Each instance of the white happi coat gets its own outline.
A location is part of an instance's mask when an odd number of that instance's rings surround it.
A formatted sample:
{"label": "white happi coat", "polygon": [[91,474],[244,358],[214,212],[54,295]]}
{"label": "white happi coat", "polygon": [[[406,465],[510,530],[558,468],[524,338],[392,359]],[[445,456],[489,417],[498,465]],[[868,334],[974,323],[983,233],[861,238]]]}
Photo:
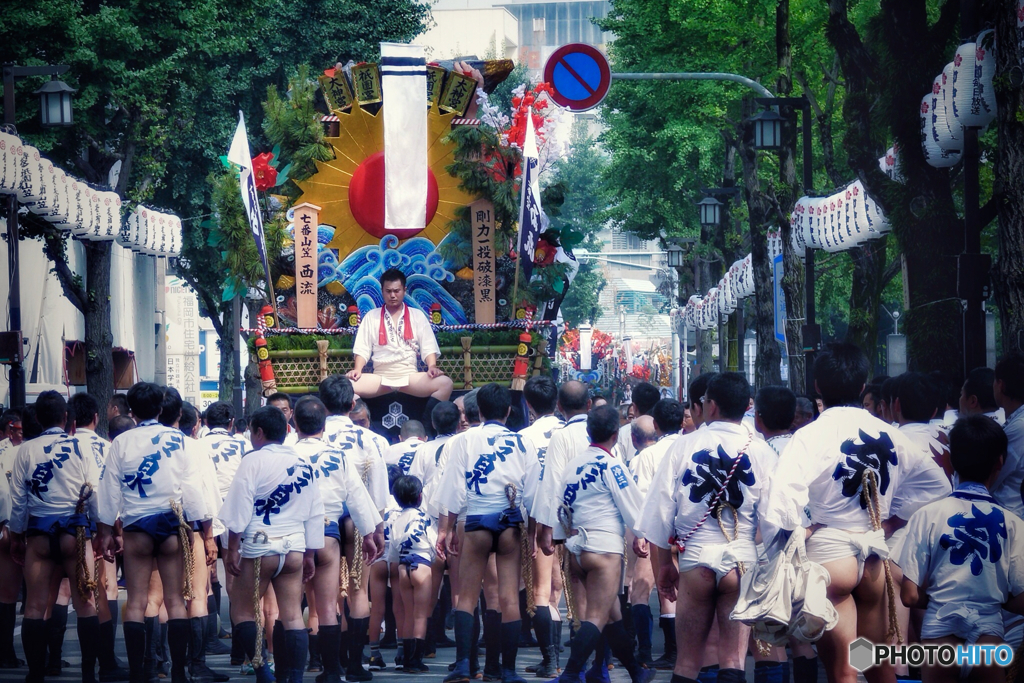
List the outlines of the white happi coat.
{"label": "white happi coat", "polygon": [[419,478],[423,486],[423,494],[424,508],[433,515],[434,513],[429,504],[433,497],[439,471],[438,463],[445,444],[455,436],[450,434],[448,435],[441,435],[429,441],[420,444],[410,466],[408,474]]}
{"label": "white happi coat", "polygon": [[[460,439],[449,442],[454,446],[447,462],[438,492],[440,506],[449,511],[461,511],[465,505],[466,515],[485,515],[524,505],[529,509],[536,495],[540,466],[532,444],[499,422],[488,421],[477,429],[466,430]],[[515,485],[515,499],[511,506],[506,493],[507,484]]]}
{"label": "white happi coat", "polygon": [[[758,527],[758,514],[778,459],[774,451],[762,440],[756,440],[742,424],[716,421],[692,433],[680,436],[663,459],[651,483],[636,532],[661,548],[670,548],[675,541],[685,542],[685,550],[680,557],[680,571],[700,565],[712,569],[722,576],[739,563],[756,561],[755,537]],[[732,469],[733,474],[715,510],[697,530],[690,533],[705,515]],[[732,541],[722,532],[723,525],[735,536]],[[724,512],[723,503],[731,507],[732,512]]]}
{"label": "white happi coat", "polygon": [[349,513],[358,531],[363,535],[373,532],[382,519],[368,492],[352,462],[344,457],[344,453],[318,437],[307,437],[298,440],[293,447],[297,453],[311,465],[317,480],[324,509],[324,517],[333,522],[339,521],[347,507]]}
{"label": "white happi coat", "polygon": [[543,470],[534,504],[530,508],[530,515],[540,524],[555,528],[559,525],[557,514],[561,498],[558,488],[564,470],[568,463],[586,450],[591,445],[586,423],[587,415],[581,414],[570,418],[563,427],[552,434],[545,457]]}
{"label": "white happi coat", "polygon": [[668,434],[638,453],[629,464],[635,481],[642,496],[646,496],[650,488],[651,483],[662,461],[680,435],[676,434]]}
{"label": "white happi coat", "polygon": [[633,427],[631,422],[620,427],[616,444],[613,450],[614,454],[630,467],[632,467],[632,460],[637,456],[637,451],[633,443],[631,427]]}
{"label": "white happi coat", "polygon": [[[61,428],[50,428],[39,437],[23,442],[13,464],[11,483],[12,507],[9,525],[13,533],[23,533],[28,525],[29,517],[62,516],[74,514],[82,486],[87,483],[96,486],[99,480],[99,473],[92,451],[74,436],[69,436]],[[87,512],[94,521],[97,517],[97,496],[95,491],[87,503]]]}
{"label": "white happi coat", "polygon": [[256,533],[265,532],[270,545],[283,539],[289,540],[288,550],[300,552],[309,549],[318,549],[324,547],[324,505],[312,466],[291,447],[277,444],[269,444],[244,456],[237,470],[221,510],[221,518],[228,530],[243,536],[243,544],[252,544]]}
{"label": "white happi coat", "polygon": [[532,424],[519,430],[520,434],[531,442],[535,449],[540,463],[541,471],[540,475],[543,479],[546,456],[550,441],[555,432],[562,428],[565,423],[555,415],[546,415],[537,418]]}
{"label": "white happi coat", "polygon": [[566,548],[577,554],[582,551],[610,554],[623,554],[626,530],[634,528],[640,513],[642,496],[625,463],[605,449],[593,444],[565,466],[558,488],[561,493],[561,502],[571,514],[571,529],[578,532],[574,535],[567,534],[562,523],[553,528],[553,539],[566,539]]}
{"label": "white happi coat", "polygon": [[[394,317],[383,308],[371,309],[360,323],[354,340],[353,354],[373,362],[373,374],[382,377],[382,385],[392,387],[407,386],[409,376],[417,371],[417,360],[433,354],[439,355],[440,351],[426,315],[420,309],[409,307],[409,312],[413,333],[411,341],[404,339],[404,309]],[[385,316],[386,345],[379,344],[379,333],[382,314]]]}
{"label": "white happi coat", "polygon": [[125,527],[144,517],[171,511],[170,500],[174,501],[182,507],[186,519],[193,522],[211,519],[212,515],[206,505],[203,490],[202,472],[195,466],[185,448],[186,437],[178,430],[161,425],[155,420],[148,420],[115,438],[108,452],[98,491],[99,501],[99,522],[112,526],[120,518]]}
{"label": "white happi coat", "polygon": [[992,495],[999,504],[1012,511],[1019,517],[1024,517],[1024,405],[1006,417],[1004,428],[1008,441],[1008,448],[1004,464],[992,488]]}
{"label": "white happi coat", "polygon": [[410,437],[409,439],[390,445],[384,454],[384,460],[386,465],[397,465],[402,471],[402,475],[409,475],[420,448],[425,443],[417,437]]}
{"label": "white happi coat", "polygon": [[931,457],[942,467],[950,466],[948,429],[940,424],[914,422],[905,424],[898,427],[899,431],[905,435],[918,446],[924,455]]}
{"label": "white happi coat", "polygon": [[[874,530],[862,491],[865,471],[874,472],[878,485],[878,504],[881,521],[895,515],[907,519],[916,509],[950,491],[949,482],[940,468],[896,428],[858,407],[833,407],[825,410],[816,420],[797,431],[781,456],[772,480],[767,503],[762,509],[762,533],[767,546],[778,530],[792,530],[819,524],[827,528],[818,531],[808,539],[808,552],[815,561],[823,562],[856,555],[863,561],[873,554],[883,558],[889,556],[883,532]],[[814,545],[828,542],[819,553]]]}
{"label": "white happi coat", "polygon": [[211,430],[200,439],[201,443],[209,450],[217,475],[218,487],[222,498],[226,495],[239,465],[244,454],[252,450],[251,444],[242,436],[230,434],[226,428],[218,427]]}
{"label": "white happi coat", "polygon": [[355,425],[348,416],[329,415],[326,420],[325,430],[322,439],[344,453],[346,460],[350,460],[364,483],[378,511],[384,510],[387,503],[387,496],[389,491],[387,469],[384,460],[384,453],[388,446],[387,440],[368,429]]}
{"label": "white happi coat", "polygon": [[83,428],[76,428],[75,435],[79,441],[90,450],[94,458],[98,472],[102,474],[106,456],[110,446],[110,442],[102,437],[92,430]]}
{"label": "white happi coat", "polygon": [[404,556],[417,555],[433,562],[436,553],[437,533],[437,522],[424,510],[420,507],[408,507],[400,510],[392,515],[390,523],[391,528],[389,542],[389,562],[399,562]]}
{"label": "white happi coat", "polygon": [[904,539],[894,550],[894,556],[905,576],[923,589],[929,599],[920,637],[932,639],[953,635],[975,643],[980,635],[1004,636],[1001,604],[1024,591],[1024,522],[1009,510],[997,504],[981,484],[966,483],[951,495],[922,507],[910,519]]}

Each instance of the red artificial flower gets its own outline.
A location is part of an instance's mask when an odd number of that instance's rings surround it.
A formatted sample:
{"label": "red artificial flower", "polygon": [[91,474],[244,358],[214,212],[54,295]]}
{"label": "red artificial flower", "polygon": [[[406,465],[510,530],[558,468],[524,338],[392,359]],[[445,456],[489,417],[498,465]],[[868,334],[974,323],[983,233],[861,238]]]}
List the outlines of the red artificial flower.
{"label": "red artificial flower", "polygon": [[277,170],[269,164],[273,158],[273,154],[268,152],[259,155],[252,159],[253,175],[254,176],[256,189],[260,191],[266,191],[271,189],[277,185]]}
{"label": "red artificial flower", "polygon": [[534,256],[534,265],[545,266],[552,264],[555,258],[556,248],[550,244],[546,239],[538,239],[535,249]]}

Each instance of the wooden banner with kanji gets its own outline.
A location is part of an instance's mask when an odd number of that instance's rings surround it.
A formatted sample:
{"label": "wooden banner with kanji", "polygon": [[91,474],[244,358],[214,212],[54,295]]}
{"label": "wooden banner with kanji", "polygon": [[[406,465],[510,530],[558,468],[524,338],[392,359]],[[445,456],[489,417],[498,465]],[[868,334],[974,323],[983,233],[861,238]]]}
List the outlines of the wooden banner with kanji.
{"label": "wooden banner with kanji", "polygon": [[473,262],[475,293],[475,322],[479,324],[491,324],[495,322],[495,301],[496,295],[495,274],[494,227],[494,207],[492,201],[482,199],[472,203],[469,208],[472,228]]}
{"label": "wooden banner with kanji", "polygon": [[321,207],[308,203],[302,203],[294,208],[294,232],[297,327],[302,328],[316,328],[318,323],[317,316],[317,232]]}

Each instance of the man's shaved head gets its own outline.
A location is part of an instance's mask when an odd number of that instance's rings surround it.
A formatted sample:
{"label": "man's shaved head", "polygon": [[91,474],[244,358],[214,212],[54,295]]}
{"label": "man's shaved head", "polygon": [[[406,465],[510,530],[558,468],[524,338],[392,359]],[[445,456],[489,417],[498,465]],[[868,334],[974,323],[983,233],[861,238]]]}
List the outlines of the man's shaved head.
{"label": "man's shaved head", "polygon": [[638,453],[657,441],[654,418],[649,415],[641,415],[632,421],[630,429],[632,441],[635,448]]}
{"label": "man's shaved head", "polygon": [[400,430],[400,439],[405,440],[415,437],[415,438],[424,439],[426,438],[426,431],[424,425],[420,422],[416,420],[407,420],[402,426]]}
{"label": "man's shaved head", "polygon": [[564,413],[570,417],[587,411],[590,403],[589,392],[587,385],[579,381],[574,380],[564,383],[559,387],[558,396],[558,403]]}

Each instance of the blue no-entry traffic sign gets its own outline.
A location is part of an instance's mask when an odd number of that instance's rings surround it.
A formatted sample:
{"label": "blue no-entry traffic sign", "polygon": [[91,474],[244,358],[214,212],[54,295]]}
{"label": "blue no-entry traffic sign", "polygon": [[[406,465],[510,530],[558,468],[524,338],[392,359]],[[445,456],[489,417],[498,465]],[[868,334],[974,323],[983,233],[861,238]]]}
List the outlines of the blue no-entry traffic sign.
{"label": "blue no-entry traffic sign", "polygon": [[598,50],[590,45],[580,44],[570,44],[557,49],[546,62],[544,69],[544,81],[552,86],[553,92],[552,96],[556,103],[574,112],[582,112],[593,108],[600,104],[607,94],[611,83],[611,71],[606,57]]}

